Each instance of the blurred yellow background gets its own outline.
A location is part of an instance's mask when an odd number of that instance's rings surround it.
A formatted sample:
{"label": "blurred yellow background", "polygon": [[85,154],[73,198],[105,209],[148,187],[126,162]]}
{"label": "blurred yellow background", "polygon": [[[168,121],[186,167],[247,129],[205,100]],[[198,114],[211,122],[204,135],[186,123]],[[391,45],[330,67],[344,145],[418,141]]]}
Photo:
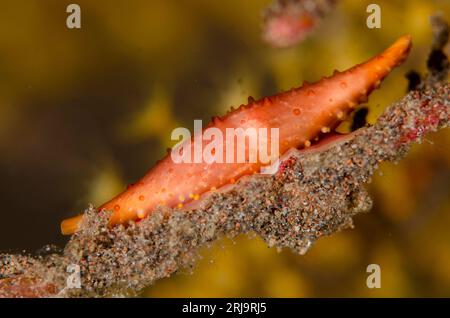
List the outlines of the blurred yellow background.
{"label": "blurred yellow background", "polygon": [[[369,101],[369,121],[374,122],[387,105],[404,95],[407,83],[403,76],[411,68],[423,72],[431,40],[428,18],[434,11],[441,11],[450,20],[450,0],[378,0],[382,10],[382,29],[369,30],[366,26],[366,6],[374,1],[342,0],[311,37],[293,49],[279,50],[268,47],[261,40],[261,11],[270,1],[149,0],[111,1],[11,0],[0,2],[0,199],[2,206],[0,229],[0,249],[4,251],[35,250],[49,242],[62,246],[67,239],[59,234],[59,220],[83,210],[89,203],[100,204],[143,175],[171,145],[170,134],[173,128],[180,126],[192,128],[194,118],[208,120],[212,115],[223,114],[230,106],[245,103],[249,95],[257,98],[299,85],[303,80],[314,81],[336,69],[342,70],[371,57],[404,33],[412,34],[415,46],[408,61],[391,75]],[[234,240],[224,239],[201,251],[202,258],[192,273],[186,270],[147,289],[143,294],[150,297],[167,296],[225,297],[392,296],[450,296],[450,134],[448,130],[428,136],[421,145],[416,145],[405,160],[398,164],[384,164],[368,187],[374,199],[374,208],[371,213],[355,217],[356,228],[322,239],[304,256],[268,248],[259,238],[240,237]],[[82,27],[79,31],[66,29],[66,7],[73,1],[81,6]],[[366,266],[372,263],[380,264],[382,273],[382,288],[374,290],[366,288]]]}

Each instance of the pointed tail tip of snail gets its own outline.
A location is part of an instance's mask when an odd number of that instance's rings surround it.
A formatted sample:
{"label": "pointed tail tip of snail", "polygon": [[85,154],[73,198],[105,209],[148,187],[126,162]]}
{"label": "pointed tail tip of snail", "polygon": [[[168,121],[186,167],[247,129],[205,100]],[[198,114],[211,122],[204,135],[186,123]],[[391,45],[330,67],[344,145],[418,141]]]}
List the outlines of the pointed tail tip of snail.
{"label": "pointed tail tip of snail", "polygon": [[[397,39],[395,42],[382,52],[363,64],[368,71],[369,69],[373,82],[378,83],[382,80],[395,68],[403,64],[408,57],[410,51],[412,47],[412,35],[406,34]],[[378,84],[375,86],[378,87]]]}
{"label": "pointed tail tip of snail", "polygon": [[402,43],[406,46],[410,46],[412,42],[412,35],[410,34],[405,34],[401,36],[400,36],[398,40],[396,42]]}
{"label": "pointed tail tip of snail", "polygon": [[412,35],[410,34],[406,34],[402,36],[394,43],[394,45],[396,44],[405,49],[403,50],[407,52],[411,49],[412,45]]}
{"label": "pointed tail tip of snail", "polygon": [[398,64],[399,63],[401,63],[405,60],[409,53],[411,49],[412,45],[412,36],[409,34],[405,34],[399,38],[387,49],[385,53],[387,54],[391,53],[395,59],[399,60]]}

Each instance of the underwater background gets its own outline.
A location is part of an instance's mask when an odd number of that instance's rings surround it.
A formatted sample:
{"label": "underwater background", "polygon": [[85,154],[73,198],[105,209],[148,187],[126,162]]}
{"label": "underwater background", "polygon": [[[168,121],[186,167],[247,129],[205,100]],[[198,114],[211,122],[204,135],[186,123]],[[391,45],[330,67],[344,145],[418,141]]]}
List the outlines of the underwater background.
{"label": "underwater background", "polygon": [[[376,0],[382,10],[382,29],[368,29],[366,7],[374,1],[342,0],[308,39],[291,49],[273,49],[261,40],[261,12],[271,1],[151,0],[110,1],[77,0],[82,12],[82,28],[70,30],[65,26],[69,1],[51,0],[1,1],[0,5],[0,203],[0,251],[34,251],[47,244],[63,246],[68,239],[60,234],[59,225],[61,220],[84,210],[90,204],[99,205],[118,193],[145,173],[174,143],[170,138],[171,130],[180,126],[192,129],[194,119],[209,119],[247,101],[248,95],[258,98],[331,75],[334,69],[343,70],[375,55],[404,33],[412,33],[414,46],[408,61],[388,77],[368,101],[368,122],[373,123],[388,105],[405,95],[407,84],[404,74],[413,69],[423,73],[431,42],[430,15],[439,10],[450,21],[450,0]],[[406,158],[397,164],[384,164],[368,186],[375,203],[372,212],[355,216],[355,228],[319,240],[304,257],[269,247],[260,239],[242,236],[232,240],[225,238],[201,250],[202,258],[192,272],[187,270],[158,282],[143,291],[143,297],[268,297],[353,296],[363,297],[450,296],[450,133],[449,129],[427,136],[422,144],[414,146]],[[381,265],[382,289],[368,289],[366,267],[371,263]],[[347,121],[340,129],[345,130],[351,125]]]}

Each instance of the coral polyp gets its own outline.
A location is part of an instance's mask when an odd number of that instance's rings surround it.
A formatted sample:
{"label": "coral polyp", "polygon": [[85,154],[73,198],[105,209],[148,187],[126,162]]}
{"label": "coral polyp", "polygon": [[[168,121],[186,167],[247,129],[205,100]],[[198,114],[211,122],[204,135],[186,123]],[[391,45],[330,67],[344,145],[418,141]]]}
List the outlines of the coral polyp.
{"label": "coral polyp", "polygon": [[336,0],[275,0],[273,4],[264,12],[263,25],[263,39],[272,46],[278,48],[285,48],[294,46],[303,40],[315,29],[322,19],[334,6]]}

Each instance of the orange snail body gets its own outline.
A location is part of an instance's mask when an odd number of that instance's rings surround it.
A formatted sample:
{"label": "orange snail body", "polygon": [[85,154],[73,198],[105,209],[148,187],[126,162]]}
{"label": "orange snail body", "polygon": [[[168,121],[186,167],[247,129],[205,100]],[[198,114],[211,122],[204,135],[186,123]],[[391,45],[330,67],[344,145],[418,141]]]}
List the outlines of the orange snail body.
{"label": "orange snail body", "polygon": [[[256,101],[250,100],[248,105],[244,105],[221,118],[214,119],[208,127],[218,128],[225,135],[226,128],[279,128],[279,153],[283,154],[291,148],[307,147],[311,145],[311,141],[320,134],[329,132],[335,126],[362,101],[366,101],[370,92],[379,86],[381,81],[397,66],[405,60],[411,47],[411,36],[405,35],[400,38],[388,49],[364,63],[343,72],[338,72],[313,84],[306,84],[298,88]],[[113,211],[109,224],[114,225],[141,219],[150,213],[159,205],[175,207],[199,198],[203,194],[231,183],[243,176],[257,171],[265,165],[260,161],[243,163],[174,163],[170,154],[155,165],[141,180],[97,209]],[[61,228],[63,234],[73,234],[78,228],[82,215],[62,221]],[[191,153],[194,153],[194,143],[192,139],[187,141],[185,146],[191,148]],[[226,145],[222,141],[221,146],[225,152]],[[202,141],[204,147],[208,142]],[[245,149],[248,156],[249,149]]]}

